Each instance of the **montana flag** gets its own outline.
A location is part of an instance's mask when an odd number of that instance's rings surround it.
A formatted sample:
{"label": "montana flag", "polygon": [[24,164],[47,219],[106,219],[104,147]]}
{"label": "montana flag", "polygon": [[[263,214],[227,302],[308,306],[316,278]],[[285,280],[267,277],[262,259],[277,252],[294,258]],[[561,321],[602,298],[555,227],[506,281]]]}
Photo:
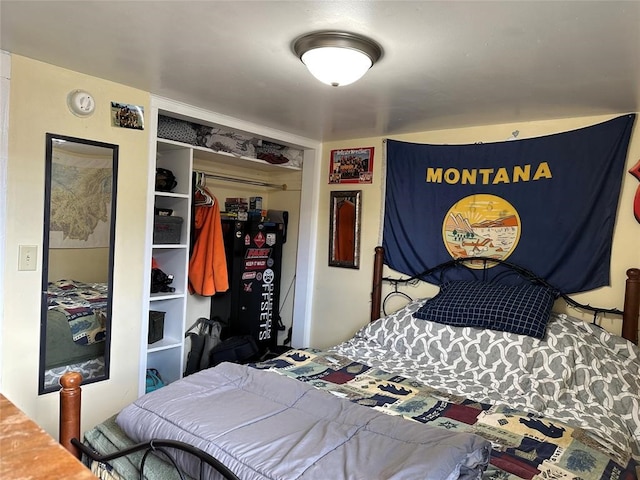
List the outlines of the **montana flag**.
{"label": "montana flag", "polygon": [[612,237],[626,157],[635,115],[625,115],[606,122],[572,131],[535,138],[500,142],[463,145],[429,145],[387,140],[385,202],[383,240],[386,264],[394,270],[413,276],[453,258],[482,256],[502,259],[525,267],[566,293],[582,292],[609,284]]}

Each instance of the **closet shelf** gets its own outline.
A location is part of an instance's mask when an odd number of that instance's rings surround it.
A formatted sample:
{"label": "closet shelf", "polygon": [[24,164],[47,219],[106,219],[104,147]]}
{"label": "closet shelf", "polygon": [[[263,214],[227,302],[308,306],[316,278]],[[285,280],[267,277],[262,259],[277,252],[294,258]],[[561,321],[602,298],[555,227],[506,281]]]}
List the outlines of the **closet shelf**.
{"label": "closet shelf", "polygon": [[150,302],[158,301],[175,299],[177,298],[181,298],[185,296],[184,292],[183,292],[175,291],[177,292],[169,293],[152,293],[150,297]]}
{"label": "closet shelf", "polygon": [[159,341],[148,346],[147,351],[151,353],[174,348],[181,347],[182,339],[178,340],[173,338],[164,338]]}
{"label": "closet shelf", "polygon": [[158,155],[161,155],[163,151],[180,148],[188,148],[192,149],[194,157],[200,159],[214,162],[218,164],[233,166],[242,166],[264,171],[284,170],[299,171],[303,169],[298,166],[282,164],[272,164],[260,159],[249,157],[236,155],[222,151],[214,151],[204,147],[192,145],[167,139],[157,138],[158,148]]}
{"label": "closet shelf", "polygon": [[180,198],[189,199],[190,198],[189,194],[178,193],[170,192],[155,191],[155,196],[158,197],[176,198]]}

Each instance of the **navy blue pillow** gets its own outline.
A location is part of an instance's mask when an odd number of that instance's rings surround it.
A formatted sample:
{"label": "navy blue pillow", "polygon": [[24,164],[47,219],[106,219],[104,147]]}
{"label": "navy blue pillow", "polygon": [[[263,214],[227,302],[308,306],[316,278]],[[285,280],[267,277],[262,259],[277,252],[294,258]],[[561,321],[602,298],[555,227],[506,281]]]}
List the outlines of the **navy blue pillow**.
{"label": "navy blue pillow", "polygon": [[521,285],[507,285],[477,281],[451,281],[441,285],[440,292],[412,314],[417,318],[460,327],[466,326],[491,329],[535,337],[540,339],[544,337],[553,304],[556,298],[554,291],[544,286],[531,284]]}

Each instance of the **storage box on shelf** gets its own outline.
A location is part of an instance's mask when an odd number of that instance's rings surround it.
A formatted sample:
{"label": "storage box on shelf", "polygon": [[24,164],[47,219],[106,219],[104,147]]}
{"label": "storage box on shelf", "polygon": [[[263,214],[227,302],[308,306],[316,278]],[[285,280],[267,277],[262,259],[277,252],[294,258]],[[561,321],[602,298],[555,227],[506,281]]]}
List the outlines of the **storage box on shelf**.
{"label": "storage box on shelf", "polygon": [[179,244],[181,240],[183,218],[181,217],[170,215],[171,216],[155,215],[154,217],[154,221],[153,244]]}
{"label": "storage box on shelf", "polygon": [[[158,297],[150,303],[151,312],[162,312],[163,316],[163,323],[162,338],[154,342],[148,344],[148,351],[155,351],[169,348],[173,348],[182,344],[183,340],[183,328],[181,323],[183,302],[182,298],[165,298]],[[152,315],[150,315],[150,324],[151,320]]]}
{"label": "storage box on shelf", "polygon": [[165,312],[150,310],[149,313],[148,340],[148,344],[150,345],[159,341],[163,339],[164,335],[164,322]]}

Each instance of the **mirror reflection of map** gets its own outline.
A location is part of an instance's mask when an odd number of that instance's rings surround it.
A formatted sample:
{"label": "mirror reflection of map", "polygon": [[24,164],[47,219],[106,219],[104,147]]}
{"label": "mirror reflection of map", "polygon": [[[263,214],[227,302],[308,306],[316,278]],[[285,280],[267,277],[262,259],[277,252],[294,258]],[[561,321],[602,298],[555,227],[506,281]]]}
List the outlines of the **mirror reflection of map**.
{"label": "mirror reflection of map", "polygon": [[71,156],[67,157],[61,155],[54,159],[52,166],[50,226],[50,248],[90,248],[107,246],[109,242],[112,174],[111,160],[82,158],[81,162]]}
{"label": "mirror reflection of map", "polygon": [[499,259],[506,259],[515,249],[519,241],[521,232],[521,222],[517,211],[511,204],[502,198],[491,194],[476,194],[464,198],[455,203],[449,210],[444,218],[442,231],[444,244],[450,254],[453,258],[474,257],[487,257]]}

